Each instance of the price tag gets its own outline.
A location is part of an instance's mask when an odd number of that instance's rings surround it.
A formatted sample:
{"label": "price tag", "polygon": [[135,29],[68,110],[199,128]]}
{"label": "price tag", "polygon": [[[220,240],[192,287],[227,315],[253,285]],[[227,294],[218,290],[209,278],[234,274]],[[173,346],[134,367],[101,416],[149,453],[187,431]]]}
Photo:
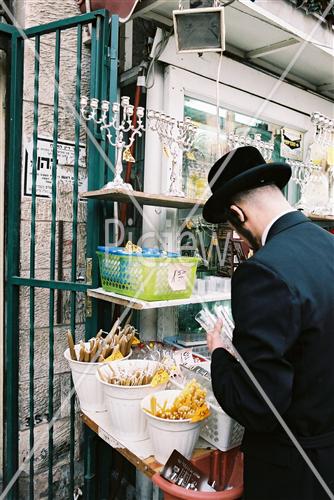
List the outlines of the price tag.
{"label": "price tag", "polygon": [[98,430],[98,434],[101,439],[102,439],[112,447],[115,448],[123,448],[123,446],[118,441],[105,431],[99,427]]}
{"label": "price tag", "polygon": [[174,291],[182,291],[186,289],[187,283],[187,271],[184,266],[177,264],[173,265],[170,265],[169,269],[168,270],[168,281],[170,288]]}
{"label": "price tag", "polygon": [[187,349],[181,349],[174,352],[174,358],[175,362],[179,365],[187,366],[191,366],[194,364],[194,360],[191,347]]}

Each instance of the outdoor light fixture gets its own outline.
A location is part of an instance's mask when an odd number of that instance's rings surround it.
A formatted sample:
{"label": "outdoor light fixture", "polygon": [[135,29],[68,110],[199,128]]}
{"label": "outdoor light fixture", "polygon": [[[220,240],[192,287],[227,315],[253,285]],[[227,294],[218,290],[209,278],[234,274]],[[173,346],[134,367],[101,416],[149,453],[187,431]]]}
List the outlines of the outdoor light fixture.
{"label": "outdoor light fixture", "polygon": [[225,36],[224,9],[221,2],[215,1],[213,7],[183,9],[181,1],[179,5],[179,10],[173,11],[173,18],[177,49],[179,53],[206,52],[210,51],[217,52],[222,52],[225,48]]}

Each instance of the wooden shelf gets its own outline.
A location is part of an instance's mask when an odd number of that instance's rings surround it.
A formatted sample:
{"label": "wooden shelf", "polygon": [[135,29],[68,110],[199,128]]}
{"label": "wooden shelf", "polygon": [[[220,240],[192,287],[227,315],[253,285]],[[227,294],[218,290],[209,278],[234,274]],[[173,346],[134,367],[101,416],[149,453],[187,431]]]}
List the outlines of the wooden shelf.
{"label": "wooden shelf", "polygon": [[130,308],[139,310],[148,309],[154,309],[158,308],[179,306],[183,305],[219,301],[226,300],[230,300],[231,297],[229,293],[218,293],[206,294],[202,296],[198,295],[193,295],[187,299],[180,299],[157,301],[146,301],[110,292],[106,292],[102,287],[95,289],[89,289],[87,292],[88,296],[98,299],[122,305]]}
{"label": "wooden shelf", "polygon": [[[107,412],[95,413],[97,412],[86,412],[81,414],[82,421],[102,439],[121,454],[140,471],[150,478],[156,473],[161,471],[163,466],[154,459],[151,441],[147,439],[143,441],[135,442],[121,442],[117,436],[111,432],[110,425],[110,421]],[[208,455],[214,448],[207,442],[200,438],[199,443],[200,446],[194,450],[193,458]]]}
{"label": "wooden shelf", "polygon": [[81,193],[81,198],[90,199],[105,200],[128,203],[134,203],[135,200],[140,205],[148,205],[161,207],[186,209],[189,208],[193,208],[194,206],[203,207],[205,200],[169,196],[167,195],[146,193],[138,191],[132,191],[127,189],[123,190],[119,189],[102,189],[98,190]]}
{"label": "wooden shelf", "polygon": [[334,216],[328,215],[324,215],[308,214],[304,212],[304,215],[308,217],[310,219],[314,221],[322,221],[327,222],[325,221],[334,222]]}

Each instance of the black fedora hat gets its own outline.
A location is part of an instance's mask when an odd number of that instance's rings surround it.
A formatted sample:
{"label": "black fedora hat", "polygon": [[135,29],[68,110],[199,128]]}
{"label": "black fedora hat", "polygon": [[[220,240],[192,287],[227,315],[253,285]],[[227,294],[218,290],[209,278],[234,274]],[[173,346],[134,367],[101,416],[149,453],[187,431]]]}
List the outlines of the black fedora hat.
{"label": "black fedora hat", "polygon": [[267,163],[257,148],[250,146],[244,146],[231,151],[223,156],[214,164],[209,173],[208,180],[212,193],[212,195],[205,204],[203,210],[203,218],[209,222],[217,223],[226,221],[226,213],[225,209],[229,206],[234,195],[241,192],[270,184],[275,184],[281,189],[287,184],[291,176],[291,167],[285,163]]}

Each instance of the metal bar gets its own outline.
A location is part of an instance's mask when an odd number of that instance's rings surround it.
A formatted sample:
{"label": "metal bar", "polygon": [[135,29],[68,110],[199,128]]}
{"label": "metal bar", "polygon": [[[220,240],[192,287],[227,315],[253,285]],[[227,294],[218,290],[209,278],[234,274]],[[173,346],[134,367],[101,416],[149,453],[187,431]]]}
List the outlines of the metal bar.
{"label": "metal bar", "polygon": [[[60,220],[58,223],[58,231],[57,254],[57,280],[62,282],[63,278],[63,255],[64,233],[64,221]],[[61,325],[62,321],[62,311],[63,301],[62,290],[58,288],[57,292],[56,309],[56,323]]]}
{"label": "metal bar", "polygon": [[285,40],[275,43],[246,52],[246,58],[249,59],[259,58],[292,46],[301,43],[301,39],[291,38],[286,40]]}
{"label": "metal bar", "polygon": [[95,468],[96,442],[96,435],[91,429],[84,425],[84,441],[85,445],[84,464],[84,498],[88,500],[96,500],[96,473]]}
{"label": "metal bar", "polygon": [[[7,273],[8,277],[19,273],[20,212],[21,186],[21,169],[17,167],[21,164],[22,111],[21,105],[23,97],[23,57],[24,51],[23,40],[13,35],[10,68],[10,86],[11,84],[8,118],[9,116],[8,147],[6,153],[8,169],[8,183],[7,240]],[[7,282],[7,329],[5,349],[6,416],[5,461],[5,479],[6,485],[17,471],[18,465],[18,378],[19,368],[18,364],[19,356],[17,337],[19,329],[19,289],[12,284]],[[14,500],[18,498],[18,486],[16,481],[7,495],[7,499]]]}
{"label": "metal bar", "polygon": [[[76,113],[75,118],[75,139],[74,162],[73,200],[72,205],[73,214],[72,229],[72,258],[71,281],[75,283],[77,274],[77,239],[78,207],[78,185],[79,163],[80,141],[80,103],[81,81],[82,38],[82,26],[78,24],[77,31],[77,47],[76,70],[76,88],[75,109]],[[73,394],[70,403],[70,491],[70,495],[73,496],[74,486],[74,470],[75,448],[75,398]],[[75,342],[76,307],[76,294],[73,290],[71,293],[71,332]],[[73,384],[71,378],[71,390]]]}
{"label": "metal bar", "polygon": [[[101,219],[101,213],[99,203],[95,200],[89,200],[87,203],[87,258],[93,258],[93,274],[92,285],[96,286],[98,282],[98,266],[95,252],[98,243],[99,235],[99,222]],[[90,500],[95,500],[97,488],[95,470],[96,446],[96,440],[89,429],[85,429],[84,477],[84,497]],[[99,53],[98,47],[101,42],[101,20],[97,19],[96,25],[92,27],[91,44],[91,66],[90,95],[95,97],[100,98],[100,75],[98,72],[97,60]],[[101,180],[104,176],[101,177],[99,155],[95,145],[90,141],[88,141],[88,190],[101,188]],[[90,317],[86,316],[86,329],[85,334],[88,339],[96,333],[98,322],[98,304],[96,300],[92,300],[92,313]],[[94,133],[94,126],[89,122],[89,130]]]}
{"label": "metal bar", "polygon": [[[109,57],[110,61],[109,84],[109,99],[112,103],[118,100],[118,55],[119,33],[119,17],[116,15],[112,15],[111,20],[111,33],[110,48]],[[116,152],[114,147],[109,147],[109,158],[112,164],[115,165],[116,157]],[[112,180],[114,175],[111,169],[107,169],[107,181]],[[113,132],[113,140],[115,137],[115,132]]]}
{"label": "metal bar", "polygon": [[[95,254],[98,238],[96,234],[98,230],[98,221],[100,216],[99,205],[94,199],[87,202],[87,257],[93,257]],[[94,144],[88,139],[88,190],[95,189],[99,187],[96,177],[98,165],[98,160],[97,151]],[[97,94],[96,83],[96,76],[97,42],[97,26],[92,26],[91,42],[90,95],[95,97]],[[90,318],[86,318],[86,338],[90,338],[97,330],[97,302],[93,300],[92,309],[92,314]],[[94,272],[93,286],[97,285],[98,276],[95,267],[98,261],[94,258],[93,274]],[[88,126],[90,131],[94,132],[94,126],[89,122]]]}
{"label": "metal bar", "polygon": [[17,28],[8,24],[2,23],[0,23],[0,33],[4,33],[12,35],[18,35],[18,31]]}
{"label": "metal bar", "polygon": [[66,19],[62,19],[58,21],[55,21],[41,25],[31,27],[26,29],[25,33],[28,38],[38,35],[36,34],[42,35],[55,32],[57,30],[63,30],[77,27],[78,25],[82,25],[90,23],[96,21],[97,18],[103,18],[108,16],[108,11],[104,9],[100,9],[89,13],[83,14]]}
{"label": "metal bar", "polygon": [[[36,192],[37,170],[37,152],[38,130],[38,117],[39,95],[39,71],[40,67],[39,63],[40,51],[40,36],[35,37],[35,54],[34,77],[34,105],[33,128],[33,147],[32,170],[32,194],[31,201],[30,256],[30,278],[35,279],[35,249],[36,243],[35,239],[36,227]],[[29,343],[29,446],[31,451],[34,447],[34,361],[35,321],[35,291],[34,287],[30,287],[30,320]],[[29,499],[33,500],[34,496],[34,455],[32,453],[29,464],[30,469],[29,478]]]}
{"label": "metal bar", "polygon": [[91,286],[83,283],[79,283],[51,280],[34,279],[26,278],[22,278],[18,276],[14,276],[8,279],[8,283],[12,285],[21,286],[28,286],[36,288],[48,288],[57,290],[82,292],[86,292]]}
{"label": "metal bar", "polygon": [[[102,98],[103,76],[105,49],[104,45],[105,39],[105,23],[109,29],[108,22],[108,18],[104,20],[98,17],[96,24],[96,51],[95,72],[94,76],[95,80],[94,85],[94,96],[100,99]],[[104,172],[105,164],[104,160],[99,153],[95,147],[96,161],[97,159],[96,170],[94,176],[100,188],[104,183]],[[94,129],[94,134],[96,139],[99,140],[99,145],[103,148],[101,141],[97,137],[100,131],[98,127],[95,124]],[[93,96],[93,92],[91,95]]]}
{"label": "metal bar", "polygon": [[[53,146],[52,169],[52,206],[51,211],[52,215],[51,226],[50,266],[50,280],[55,280],[55,267],[56,261],[55,257],[56,243],[56,212],[57,204],[57,157],[58,135],[59,105],[59,89],[60,67],[60,50],[61,32],[58,28],[56,32],[55,59],[54,98],[53,133]],[[50,289],[49,310],[49,381],[48,419],[50,423],[53,418],[54,373],[54,289]],[[53,486],[53,425],[49,429],[48,452],[48,499],[52,500],[53,496],[52,490]]]}
{"label": "metal bar", "polygon": [[[102,66],[101,65],[100,80],[100,99],[108,99],[108,54],[110,39],[110,26],[109,19],[105,18],[103,23],[102,36],[100,43],[100,50]],[[107,164],[104,159],[100,154],[99,157],[99,161],[100,165],[99,168],[102,176],[99,182],[104,185],[107,180],[107,173],[109,169]],[[106,134],[105,132],[101,134],[101,142],[100,144],[104,152],[106,157],[108,157],[109,142],[106,139]]]}

